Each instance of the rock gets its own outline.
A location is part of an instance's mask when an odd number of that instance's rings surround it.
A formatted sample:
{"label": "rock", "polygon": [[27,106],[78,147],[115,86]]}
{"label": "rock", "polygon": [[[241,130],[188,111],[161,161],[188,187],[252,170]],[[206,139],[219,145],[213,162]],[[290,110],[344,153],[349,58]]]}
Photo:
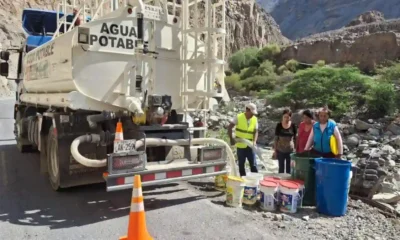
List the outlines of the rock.
{"label": "rock", "polygon": [[389,160],[388,162],[388,166],[393,167],[397,166],[396,165],[396,162],[392,160]]}
{"label": "rock", "polygon": [[359,148],[357,149],[364,150],[370,146],[367,144],[361,144],[357,147]]}
{"label": "rock", "polygon": [[262,215],[263,218],[271,218],[272,217],[272,213],[268,212],[264,213]]}
{"label": "rock", "polygon": [[369,141],[368,145],[372,147],[377,147],[378,146],[378,142],[374,141],[376,140],[372,140],[370,141]]}
{"label": "rock", "polygon": [[370,169],[378,169],[379,167],[379,163],[375,162],[371,162],[367,163],[367,168]]}
{"label": "rock", "polygon": [[396,125],[398,124],[391,123],[387,128],[387,130],[396,135],[400,135],[400,126]]}
{"label": "rock", "polygon": [[396,181],[394,183],[390,182],[384,182],[380,185],[382,185],[381,193],[394,193],[399,191],[400,190]]}
{"label": "rock", "polygon": [[275,221],[279,221],[283,220],[283,215],[279,214],[275,214],[277,215],[274,215],[273,220]]}
{"label": "rock", "polygon": [[371,135],[376,136],[380,136],[380,131],[378,129],[370,128],[369,130],[368,128],[368,133]]}
{"label": "rock", "polygon": [[376,161],[380,164],[378,165],[382,167],[383,166],[385,166],[386,162],[384,159],[380,158]]}
{"label": "rock", "polygon": [[365,174],[374,175],[378,175],[378,171],[373,169],[367,169],[363,172],[365,172]]}
{"label": "rock", "polygon": [[365,177],[366,180],[375,181],[379,179],[380,178],[376,175],[366,174]]}
{"label": "rock", "polygon": [[309,216],[304,216],[301,218],[305,221],[309,221],[310,216],[309,218]]}
{"label": "rock", "polygon": [[381,149],[381,151],[385,154],[389,155],[390,154],[395,154],[396,152],[396,151],[392,146],[388,145],[384,145]]}
{"label": "rock", "polygon": [[348,147],[353,148],[357,147],[359,144],[360,139],[359,135],[355,134],[353,134],[348,137],[347,138],[345,142],[345,143]]}
{"label": "rock", "polygon": [[375,194],[372,199],[376,201],[383,202],[383,203],[387,203],[391,204],[396,203],[400,201],[400,193],[398,192],[396,193],[383,193]]}
{"label": "rock", "polygon": [[350,27],[359,25],[377,22],[381,22],[385,20],[383,13],[376,11],[372,10],[374,11],[370,11],[363,13],[346,25],[346,27]]}
{"label": "rock", "polygon": [[361,131],[365,131],[373,127],[372,126],[372,125],[358,119],[356,119],[355,122],[355,127],[356,129]]}
{"label": "rock", "polygon": [[383,176],[387,176],[388,174],[388,172],[384,169],[382,168],[378,168],[377,171],[378,171],[378,175],[379,177]]}

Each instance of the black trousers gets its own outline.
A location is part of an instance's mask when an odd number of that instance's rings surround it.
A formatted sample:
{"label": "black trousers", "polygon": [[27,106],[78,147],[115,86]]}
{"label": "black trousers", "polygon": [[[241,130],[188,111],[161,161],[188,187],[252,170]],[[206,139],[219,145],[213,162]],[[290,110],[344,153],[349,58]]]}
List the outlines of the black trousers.
{"label": "black trousers", "polygon": [[286,153],[277,151],[277,157],[279,164],[279,173],[285,173],[285,162],[286,164],[286,173],[289,174],[291,173],[291,158],[290,156],[291,152]]}

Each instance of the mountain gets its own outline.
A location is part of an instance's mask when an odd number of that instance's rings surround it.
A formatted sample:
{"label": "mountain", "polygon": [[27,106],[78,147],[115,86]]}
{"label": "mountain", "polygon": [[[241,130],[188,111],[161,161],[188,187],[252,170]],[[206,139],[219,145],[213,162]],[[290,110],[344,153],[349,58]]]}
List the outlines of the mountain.
{"label": "mountain", "polygon": [[290,39],[298,39],[313,34],[341,28],[361,14],[365,12],[375,10],[383,13],[386,19],[400,18],[400,0],[257,0],[261,6],[271,13],[272,16],[279,25],[283,34]]}
{"label": "mountain", "polygon": [[[226,51],[227,55],[247,46],[255,46],[260,47],[264,46],[268,43],[289,43],[288,39],[282,35],[278,25],[269,13],[268,13],[253,0],[226,0],[227,43],[227,47]],[[0,45],[7,46],[11,44],[18,45],[21,40],[24,36],[21,26],[21,13],[24,8],[36,8],[53,10],[59,1],[37,0],[0,0]]]}

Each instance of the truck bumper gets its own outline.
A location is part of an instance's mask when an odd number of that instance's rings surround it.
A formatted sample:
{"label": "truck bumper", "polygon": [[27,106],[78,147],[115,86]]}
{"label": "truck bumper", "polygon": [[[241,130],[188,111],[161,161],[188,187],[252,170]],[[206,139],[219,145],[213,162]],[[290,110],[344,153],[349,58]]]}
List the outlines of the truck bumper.
{"label": "truck bumper", "polygon": [[197,163],[193,164],[189,163],[183,164],[176,163],[174,167],[167,168],[157,169],[157,165],[150,165],[146,167],[146,170],[136,172],[120,174],[111,174],[105,173],[103,176],[106,182],[107,186],[107,192],[129,189],[133,187],[134,175],[140,175],[142,182],[142,186],[150,186],[155,185],[166,184],[179,181],[187,180],[199,178],[210,177],[220,175],[227,174],[226,166],[227,162],[214,162],[212,163]]}

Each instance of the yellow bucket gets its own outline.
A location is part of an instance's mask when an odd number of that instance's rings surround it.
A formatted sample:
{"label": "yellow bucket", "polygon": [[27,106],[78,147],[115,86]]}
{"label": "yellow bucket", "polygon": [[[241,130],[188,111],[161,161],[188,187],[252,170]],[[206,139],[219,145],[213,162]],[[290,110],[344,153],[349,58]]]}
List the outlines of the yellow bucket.
{"label": "yellow bucket", "polygon": [[215,177],[215,189],[219,191],[223,191],[222,192],[226,190],[226,184],[228,176],[225,174],[223,175],[219,175]]}
{"label": "yellow bucket", "polygon": [[229,176],[227,180],[226,189],[226,203],[228,206],[235,207],[241,207],[242,205],[242,200],[244,192],[245,183],[243,179],[239,177]]}

